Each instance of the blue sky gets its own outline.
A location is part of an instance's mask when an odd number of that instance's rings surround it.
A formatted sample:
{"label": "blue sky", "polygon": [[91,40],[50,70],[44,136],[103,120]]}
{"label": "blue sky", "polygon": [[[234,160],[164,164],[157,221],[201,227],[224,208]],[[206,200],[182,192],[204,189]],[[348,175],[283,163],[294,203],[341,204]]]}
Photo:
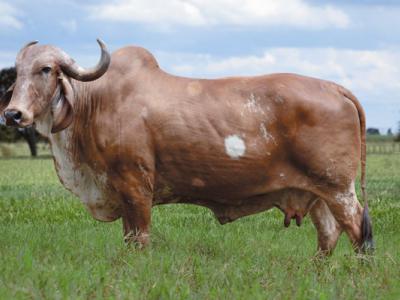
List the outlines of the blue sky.
{"label": "blue sky", "polygon": [[258,0],[130,0],[87,1],[67,0],[52,1],[48,0],[16,0],[10,1],[0,0],[0,68],[12,66],[17,52],[27,41],[38,40],[42,43],[57,45],[66,51],[85,67],[97,62],[99,51],[95,39],[100,36],[112,51],[128,44],[143,46],[151,51],[157,58],[162,68],[177,75],[214,78],[231,75],[252,75],[279,72],[293,72],[335,81],[348,87],[361,101],[366,111],[368,126],[379,127],[383,132],[390,128],[397,131],[400,114],[400,1],[385,1],[367,0],[350,1],[282,0],[278,1]]}

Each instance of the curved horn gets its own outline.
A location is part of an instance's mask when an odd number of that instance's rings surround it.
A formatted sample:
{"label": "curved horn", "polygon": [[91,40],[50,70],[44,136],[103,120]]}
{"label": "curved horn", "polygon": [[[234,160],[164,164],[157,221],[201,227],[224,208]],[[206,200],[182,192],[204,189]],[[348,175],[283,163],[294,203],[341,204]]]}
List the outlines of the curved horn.
{"label": "curved horn", "polygon": [[32,41],[26,44],[21,50],[21,51],[26,48],[28,48],[28,47],[38,43],[38,42],[39,41],[35,40],[33,41]]}
{"label": "curved horn", "polygon": [[22,47],[17,56],[17,60],[19,60],[24,50],[29,47],[38,43],[38,41],[36,40],[29,42],[25,45]]}
{"label": "curved horn", "polygon": [[73,60],[69,56],[65,57],[61,63],[61,67],[64,72],[69,76],[77,80],[82,81],[92,81],[97,79],[103,75],[107,70],[109,66],[111,58],[110,59],[110,54],[107,49],[105,44],[100,39],[96,39],[101,49],[101,56],[100,60],[96,66],[88,69],[84,69],[81,67]]}

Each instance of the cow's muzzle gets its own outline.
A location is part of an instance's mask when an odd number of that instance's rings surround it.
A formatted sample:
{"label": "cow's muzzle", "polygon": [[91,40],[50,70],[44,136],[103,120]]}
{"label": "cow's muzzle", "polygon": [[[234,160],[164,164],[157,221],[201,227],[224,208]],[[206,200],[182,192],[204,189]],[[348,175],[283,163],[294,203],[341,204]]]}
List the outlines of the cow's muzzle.
{"label": "cow's muzzle", "polygon": [[7,126],[20,127],[24,127],[28,125],[30,124],[23,124],[26,122],[23,122],[23,114],[20,110],[14,109],[6,109],[4,112],[4,116],[5,122]]}

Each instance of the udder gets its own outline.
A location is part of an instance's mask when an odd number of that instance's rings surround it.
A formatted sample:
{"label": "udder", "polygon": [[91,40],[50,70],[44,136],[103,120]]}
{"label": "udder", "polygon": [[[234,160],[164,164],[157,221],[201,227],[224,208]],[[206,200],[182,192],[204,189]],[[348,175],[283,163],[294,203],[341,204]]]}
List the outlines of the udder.
{"label": "udder", "polygon": [[317,200],[317,196],[309,192],[298,190],[291,189],[289,190],[285,190],[280,193],[281,194],[278,200],[274,203],[284,214],[284,226],[287,227],[290,225],[292,219],[295,219],[297,226],[300,226],[304,217],[305,217]]}

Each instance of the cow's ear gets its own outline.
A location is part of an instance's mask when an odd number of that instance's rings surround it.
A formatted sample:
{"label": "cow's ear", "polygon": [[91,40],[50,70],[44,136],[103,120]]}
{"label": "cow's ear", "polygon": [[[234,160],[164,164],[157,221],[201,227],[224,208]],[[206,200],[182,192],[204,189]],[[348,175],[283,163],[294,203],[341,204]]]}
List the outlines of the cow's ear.
{"label": "cow's ear", "polygon": [[53,123],[51,133],[56,133],[68,127],[72,123],[74,116],[73,108],[74,98],[74,92],[72,87],[68,79],[61,73],[59,77],[61,88],[60,96],[57,101],[57,103],[54,103],[52,108],[53,116]]}
{"label": "cow's ear", "polygon": [[15,85],[15,83],[13,83],[8,89],[4,95],[0,99],[0,114],[2,114],[3,110],[7,107],[12,97],[12,95]]}

